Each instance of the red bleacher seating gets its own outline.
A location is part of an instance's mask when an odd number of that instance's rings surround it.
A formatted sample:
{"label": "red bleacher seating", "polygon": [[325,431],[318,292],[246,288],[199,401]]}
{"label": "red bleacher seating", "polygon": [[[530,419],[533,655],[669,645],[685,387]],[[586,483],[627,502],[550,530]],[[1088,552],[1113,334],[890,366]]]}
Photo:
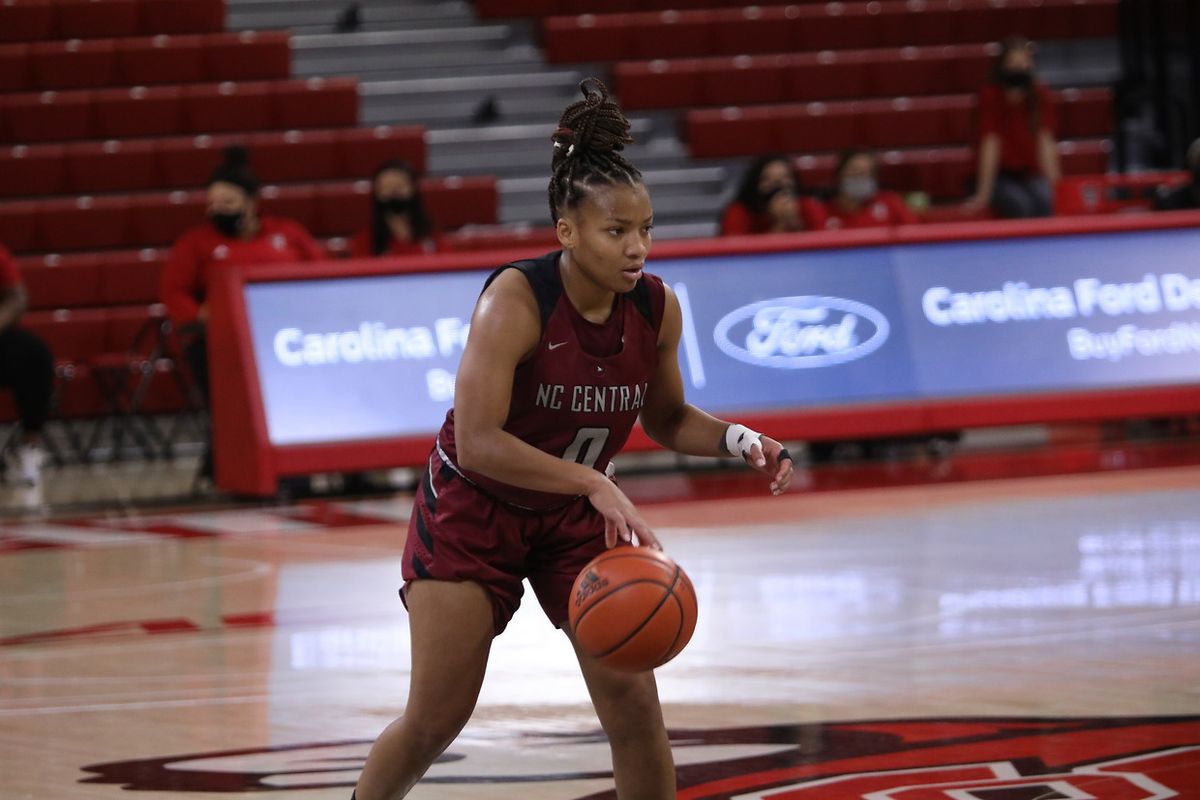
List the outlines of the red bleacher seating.
{"label": "red bleacher seating", "polygon": [[[481,18],[543,17],[557,15],[643,11],[648,10],[661,10],[735,7],[744,5],[744,0],[477,0],[474,4],[476,13]],[[756,5],[764,6],[827,2],[829,0],[759,0]]]}
{"label": "red bleacher seating", "polygon": [[0,182],[0,197],[20,197],[57,194],[67,191],[65,148],[61,145],[17,145],[0,149],[0,173],[5,177]]}
{"label": "red bleacher seating", "polygon": [[[330,230],[319,216],[316,200],[317,189],[308,185],[298,186],[268,186],[263,189],[260,200],[263,213],[291,219],[318,236],[343,234],[349,231],[344,229]],[[353,196],[353,191],[342,185],[329,187],[328,191],[334,195]]]}
{"label": "red bleacher seating", "polygon": [[141,245],[168,245],[189,229],[204,219],[207,206],[207,192],[198,191],[176,191],[163,195],[159,193],[131,196],[130,229],[126,241],[117,246],[125,247]]}
{"label": "red bleacher seating", "polygon": [[450,229],[469,224],[495,224],[498,220],[498,198],[497,185],[494,177],[449,177],[441,179],[425,179],[421,181],[422,198],[429,215],[440,228]]}
{"label": "red bleacher seating", "polygon": [[[0,237],[14,252],[50,252],[94,250],[168,244],[204,218],[207,199],[204,190],[53,199],[0,203]],[[370,182],[364,180],[311,186],[263,187],[261,212],[289,217],[306,226],[315,236],[341,236],[354,233],[367,223]],[[421,189],[428,212],[440,228],[451,229],[470,224],[494,224],[497,219],[497,182],[490,177],[452,178],[422,180]]]}
{"label": "red bleacher seating", "polygon": [[[115,53],[118,80],[123,84],[134,85],[179,84],[194,83],[217,79],[206,73],[204,50],[207,37],[202,35],[160,35],[151,37],[141,37],[116,40]],[[266,74],[255,78],[275,77]]]}
{"label": "red bleacher seating", "polygon": [[[948,147],[931,149],[891,150],[879,153],[879,177],[882,185],[893,190],[905,192],[924,191],[937,201],[962,200],[969,193],[969,185],[976,175],[977,155],[972,147]],[[1058,143],[1060,162],[1064,175],[1088,175],[1106,170],[1111,147],[1104,139]],[[809,189],[829,188],[833,185],[837,156],[832,154],[798,156],[794,162],[803,186]]]}
{"label": "red bleacher seating", "polygon": [[166,257],[165,251],[148,248],[135,251],[121,251],[97,254],[97,261],[101,290],[100,303],[107,306],[113,305],[156,302],[159,296],[159,281]]}
{"label": "red bleacher seating", "polygon": [[141,19],[140,32],[144,34],[209,33],[222,31],[225,27],[225,0],[141,0]]}
{"label": "red bleacher seating", "polygon": [[23,260],[19,265],[22,280],[26,289],[30,310],[36,310],[91,306],[101,304],[101,280],[97,254],[92,253],[69,256],[54,255],[34,260]]}
{"label": "red bleacher seating", "polygon": [[22,91],[31,87],[32,80],[31,75],[32,68],[29,57],[30,45],[23,43],[0,43],[0,92]]}
{"label": "red bleacher seating", "polygon": [[60,38],[100,38],[130,36],[138,34],[139,18],[142,3],[138,0],[54,0],[55,18],[55,35]]}
{"label": "red bleacher seating", "polygon": [[217,32],[224,29],[225,15],[224,0],[4,0],[0,5],[0,41],[43,41],[53,39],[109,38],[164,33],[200,33]]}
{"label": "red bleacher seating", "polygon": [[[974,98],[968,94],[932,97],[706,109],[688,112],[685,118],[686,136],[693,157],[745,156],[774,151],[787,152],[837,150],[850,146],[881,148],[961,144],[973,139]],[[1079,138],[1107,135],[1111,128],[1111,93],[1106,89],[1067,90],[1058,94],[1060,117],[1059,138]]]}
{"label": "red bleacher seating", "polygon": [[40,201],[16,201],[18,202],[0,203],[0,241],[13,253],[34,250],[37,240],[34,224],[38,217],[41,206]]}
{"label": "red bleacher seating", "polygon": [[204,185],[210,174],[221,162],[223,149],[230,146],[245,144],[247,137],[243,134],[226,134],[213,136],[205,134],[201,136],[164,138],[157,140],[156,159],[161,188],[192,188]]}
{"label": "red bleacher seating", "polygon": [[229,131],[276,130],[298,128],[353,126],[358,118],[357,82],[348,79],[283,81],[161,86],[0,95],[0,141],[24,143]]}
{"label": "red bleacher seating", "polygon": [[419,173],[426,169],[426,151],[423,128],[414,126],[377,126],[373,128],[346,129],[338,132],[338,157],[343,166],[344,175],[368,177],[380,163],[393,159],[405,160]]}
{"label": "red bleacher seating", "polygon": [[30,89],[57,89],[102,87],[112,85],[116,76],[116,53],[113,39],[80,40],[72,39],[67,41],[38,42],[28,46],[28,57],[31,65],[30,76],[31,82]]}
{"label": "red bleacher seating", "polygon": [[324,180],[357,176],[348,175],[344,170],[338,156],[338,133],[334,131],[301,131],[295,130],[282,133],[255,134],[247,137],[246,142],[256,174],[265,182],[285,182],[311,180]]}
{"label": "red bleacher seating", "polygon": [[47,309],[93,307],[154,303],[158,298],[158,282],[166,257],[166,251],[150,248],[140,250],[70,253],[18,258],[18,266],[28,294],[30,309],[35,311]]}
{"label": "red bleacher seating", "polygon": [[541,25],[547,61],[558,63],[726,54],[774,53],[983,42],[1018,34],[1038,38],[1095,38],[1116,34],[1116,0],[927,0],[915,5],[903,0],[860,2],[608,14],[548,17]]}
{"label": "red bleacher seating", "polygon": [[25,91],[248,80],[285,79],[290,76],[290,47],[288,34],[281,32],[225,33],[104,39],[78,39],[0,45],[0,91]]}
{"label": "red bleacher seating", "polygon": [[[63,148],[66,165],[66,184],[74,192],[83,193],[149,190],[160,186],[155,161],[157,143],[151,140],[112,140],[101,142],[80,142]],[[54,193],[43,190],[44,195]]]}
{"label": "red bleacher seating", "polygon": [[185,126],[182,102],[183,90],[173,86],[153,86],[128,89],[104,89],[94,91],[92,95],[92,128],[87,138],[112,138],[167,135],[193,129]]}
{"label": "red bleacher seating", "polygon": [[986,44],[915,48],[838,51],[811,53],[626,62],[615,65],[615,91],[625,108],[678,108],[932,94],[975,91],[986,79],[995,48]]}
{"label": "red bleacher seating", "polygon": [[351,79],[337,78],[329,79],[313,78],[306,80],[301,80],[273,83],[272,103],[273,127],[280,129],[352,126],[358,123],[359,104],[357,82]]}
{"label": "red bleacher seating", "polygon": [[[430,217],[439,228],[448,230],[470,224],[494,224],[497,220],[498,199],[495,179],[488,177],[474,177],[468,178],[450,177],[442,179],[423,178],[420,185],[424,204]],[[368,223],[370,182],[363,180],[347,184],[318,186],[314,194],[315,218],[312,232],[319,236],[342,236],[355,233]]]}
{"label": "red bleacher seating", "polygon": [[426,164],[423,128],[383,126],[371,129],[334,129],[151,139],[130,139],[27,146],[18,145],[0,149],[0,197],[26,197],[160,189],[193,188],[203,185],[221,158],[222,148],[235,144],[247,145],[255,170],[264,182],[286,182],[368,177],[378,164],[389,159],[404,159],[421,172]]}
{"label": "red bleacher seating", "polygon": [[49,199],[41,201],[35,225],[37,241],[45,250],[90,250],[126,246],[129,241],[129,229],[131,214],[131,201],[125,196],[86,197]]}
{"label": "red bleacher seating", "polygon": [[182,89],[183,126],[167,133],[202,132],[256,131],[273,128],[271,101],[275,86],[268,82],[226,82],[218,84],[206,84],[187,86]]}
{"label": "red bleacher seating", "polygon": [[248,31],[239,33],[215,34],[203,37],[202,51],[205,80],[228,81],[271,79],[281,79],[289,77],[291,72],[291,52],[289,35],[285,32],[263,32]]}
{"label": "red bleacher seating", "polygon": [[92,94],[88,91],[70,91],[62,92],[48,91],[40,93],[23,93],[0,95],[0,141],[19,143],[33,143],[87,138],[93,135],[92,112]]}
{"label": "red bleacher seating", "polygon": [[30,312],[22,316],[22,326],[45,339],[57,361],[85,361],[103,352],[105,323],[107,312],[101,309],[60,309],[52,311]]}
{"label": "red bleacher seating", "polygon": [[51,0],[22,0],[22,2],[0,2],[0,41],[33,41],[51,38],[54,34],[54,7]]}

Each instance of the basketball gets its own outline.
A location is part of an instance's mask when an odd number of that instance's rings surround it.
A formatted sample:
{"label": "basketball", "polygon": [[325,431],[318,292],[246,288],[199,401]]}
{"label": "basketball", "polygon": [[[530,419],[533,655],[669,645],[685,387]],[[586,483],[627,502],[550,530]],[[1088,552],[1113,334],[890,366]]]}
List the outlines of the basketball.
{"label": "basketball", "polygon": [[574,583],[569,609],[569,626],[580,649],[611,668],[629,672],[647,671],[667,663],[685,647],[694,632],[697,618],[697,601],[693,587],[686,573],[670,558],[659,551],[644,547],[619,546],[596,557],[581,572]]}

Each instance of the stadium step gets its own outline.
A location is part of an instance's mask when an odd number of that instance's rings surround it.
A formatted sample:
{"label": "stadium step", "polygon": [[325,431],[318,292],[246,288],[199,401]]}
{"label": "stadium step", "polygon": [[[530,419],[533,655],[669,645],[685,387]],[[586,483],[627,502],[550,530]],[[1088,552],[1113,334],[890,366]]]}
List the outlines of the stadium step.
{"label": "stadium step", "polygon": [[[231,0],[228,6],[228,25],[230,30],[263,29],[286,27],[299,34],[333,32],[340,17],[353,0]],[[470,4],[463,0],[434,0],[430,2],[410,2],[398,3],[393,0],[368,0],[358,2],[361,30],[366,31],[446,27],[471,16]]]}
{"label": "stadium step", "polygon": [[583,75],[576,70],[558,70],[551,72],[524,72],[506,75],[484,74],[465,77],[372,81],[361,86],[362,123],[373,124],[379,122],[398,123],[404,120],[413,120],[433,128],[460,126],[479,122],[477,115],[487,107],[491,112],[490,122],[552,124],[564,105],[570,102]]}

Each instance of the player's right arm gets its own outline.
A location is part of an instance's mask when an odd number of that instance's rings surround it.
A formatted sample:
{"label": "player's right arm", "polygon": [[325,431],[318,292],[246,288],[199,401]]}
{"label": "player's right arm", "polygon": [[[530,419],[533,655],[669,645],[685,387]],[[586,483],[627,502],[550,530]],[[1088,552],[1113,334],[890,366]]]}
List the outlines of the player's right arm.
{"label": "player's right arm", "polygon": [[540,345],[541,323],[537,302],[526,278],[516,268],[502,272],[483,293],[472,316],[470,333],[456,379],[455,398],[455,444],[460,467],[513,486],[568,495],[585,495],[606,520],[606,539],[611,547],[618,538],[628,540],[631,531],[642,544],[658,545],[653,533],[623,492],[597,470],[558,458],[526,443],[502,429],[509,414],[515,369]]}

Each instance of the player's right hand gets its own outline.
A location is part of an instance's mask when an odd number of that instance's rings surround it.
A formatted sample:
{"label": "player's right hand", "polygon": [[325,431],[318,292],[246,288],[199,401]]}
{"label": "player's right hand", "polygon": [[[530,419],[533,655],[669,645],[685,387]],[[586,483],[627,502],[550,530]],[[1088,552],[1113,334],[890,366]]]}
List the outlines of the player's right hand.
{"label": "player's right hand", "polygon": [[626,543],[650,547],[657,550],[663,549],[653,531],[633,504],[615,483],[606,478],[597,482],[595,487],[587,496],[590,503],[605,518],[605,537],[606,547],[611,548],[620,543]]}

